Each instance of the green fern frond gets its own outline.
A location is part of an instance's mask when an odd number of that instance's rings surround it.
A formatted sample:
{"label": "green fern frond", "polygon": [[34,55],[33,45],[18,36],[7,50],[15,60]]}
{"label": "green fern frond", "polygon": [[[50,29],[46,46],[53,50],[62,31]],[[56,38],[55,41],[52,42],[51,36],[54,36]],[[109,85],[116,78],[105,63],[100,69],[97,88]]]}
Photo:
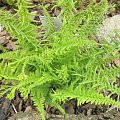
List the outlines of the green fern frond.
{"label": "green fern frond", "polygon": [[[29,16],[27,12],[28,11],[27,8],[27,4],[26,2],[22,0],[22,1],[19,0],[18,3],[20,2],[21,3],[17,5],[19,6],[23,6],[23,3],[25,7],[26,5],[25,9],[27,10],[26,13],[23,9],[23,8],[20,7],[22,10],[20,10],[22,13],[19,13],[19,11],[16,12],[18,13],[13,16],[10,12],[6,12],[0,11],[0,24],[2,24],[5,28],[12,36],[13,38],[17,38],[18,40],[18,42],[20,46],[25,48],[28,49],[33,50],[37,50],[38,48],[38,43],[37,38],[36,40],[37,34],[36,35],[35,31],[37,28],[31,23],[29,22],[31,22],[30,18],[30,14]],[[21,11],[23,10],[23,12]],[[21,22],[18,22],[19,21]]]}
{"label": "green fern frond", "polygon": [[5,53],[1,53],[0,55],[0,59],[6,59],[13,60],[17,59],[20,55],[20,51],[16,51],[10,52],[6,51]]}
{"label": "green fern frond", "polygon": [[63,20],[63,24],[64,24],[69,21],[69,19],[73,16],[73,12],[72,11],[74,8],[74,1],[72,0],[67,1],[69,0],[60,0],[58,4],[58,6],[62,8],[62,10],[59,16],[61,16],[61,17]]}
{"label": "green fern frond", "polygon": [[102,104],[117,106],[120,106],[120,103],[116,101],[111,99],[111,98],[103,96],[103,94],[99,93],[98,93],[93,89],[92,88],[92,92],[91,94],[91,89],[87,89],[79,85],[80,86],[78,86],[74,89],[71,87],[68,88],[61,91],[62,90],[58,91],[60,90],[57,91],[53,94],[52,95],[54,102],[57,101],[64,101],[70,98],[71,99],[75,99],[73,98],[77,99],[78,103],[78,106],[85,103],[85,102],[87,103],[91,102],[92,103],[99,104],[97,105]]}
{"label": "green fern frond", "polygon": [[52,106],[58,110],[64,115],[66,115],[65,111],[62,107],[59,102],[55,101],[57,102],[51,100],[54,99],[50,96],[47,96],[46,102],[47,104]]}
{"label": "green fern frond", "polygon": [[14,0],[5,0],[9,5],[14,5],[12,4],[16,1]]}
{"label": "green fern frond", "polygon": [[[102,22],[104,18],[104,14],[106,13],[108,7],[107,0],[105,0],[99,3],[100,4],[90,5],[86,10],[82,10],[84,11],[77,13],[79,14],[74,15],[74,17],[69,17],[69,22],[68,22],[64,25],[62,30],[61,31],[61,32],[66,34],[63,34],[69,36],[74,34],[75,32],[76,34],[76,30],[80,30],[78,31],[80,36],[79,37],[81,36],[83,38],[82,36],[84,35],[84,37],[89,35],[87,35],[88,33],[91,34],[88,32],[92,32],[96,30],[96,28],[97,27],[98,29],[98,24],[99,26]],[[96,26],[95,28],[95,24]],[[97,11],[99,12],[96,12]]]}
{"label": "green fern frond", "polygon": [[39,88],[38,91],[36,91],[37,89],[38,88],[35,89],[32,90],[32,96],[33,94],[32,99],[34,101],[34,105],[38,108],[38,111],[40,111],[42,120],[46,120],[45,119],[44,107],[45,97],[43,95],[42,93],[41,95],[41,91],[40,93]]}

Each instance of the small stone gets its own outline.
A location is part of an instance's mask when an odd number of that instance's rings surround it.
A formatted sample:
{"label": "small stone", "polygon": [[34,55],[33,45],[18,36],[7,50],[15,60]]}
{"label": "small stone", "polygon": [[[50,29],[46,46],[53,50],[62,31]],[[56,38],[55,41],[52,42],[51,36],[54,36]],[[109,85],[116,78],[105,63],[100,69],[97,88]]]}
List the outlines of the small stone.
{"label": "small stone", "polygon": [[0,36],[0,44],[3,44],[6,38],[5,36]]}
{"label": "small stone", "polygon": [[7,34],[7,32],[6,31],[2,31],[1,33],[0,31],[0,36],[6,36]]}
{"label": "small stone", "polygon": [[55,8],[54,11],[55,16],[58,16],[59,15],[61,11],[59,9]]}
{"label": "small stone", "polygon": [[35,15],[37,14],[37,11],[32,11],[31,14],[31,19],[35,19]]}
{"label": "small stone", "polygon": [[24,112],[19,112],[13,116],[8,119],[9,120],[41,120],[40,115],[39,113],[33,111],[31,112],[26,112],[22,113]]}
{"label": "small stone", "polygon": [[120,59],[116,59],[115,61],[114,59],[114,63],[116,66],[120,66]]}
{"label": "small stone", "polygon": [[7,49],[14,50],[16,50],[18,46],[19,45],[15,45],[13,42],[9,42],[7,45]]}
{"label": "small stone", "polygon": [[5,120],[6,118],[6,117],[2,110],[0,110],[0,120]]}
{"label": "small stone", "polygon": [[21,100],[19,106],[18,107],[18,111],[22,111],[22,108],[23,100]]}
{"label": "small stone", "polygon": [[4,31],[3,30],[3,28],[0,24],[0,32]]}
{"label": "small stone", "polygon": [[2,109],[6,115],[7,113],[8,115],[9,110],[10,112],[10,107],[11,101],[9,99],[5,99],[2,105]]}
{"label": "small stone", "polygon": [[96,115],[92,115],[87,117],[89,118],[86,120],[98,120],[99,117]]}
{"label": "small stone", "polygon": [[67,108],[66,107],[66,112],[69,114],[74,114],[75,111],[72,105],[70,106]]}
{"label": "small stone", "polygon": [[109,42],[113,41],[112,40],[120,42],[119,33],[120,35],[120,15],[118,15],[120,14],[116,15],[112,17],[105,19],[102,26],[101,27],[98,32],[98,36],[99,38],[97,39],[104,39],[108,41]]}
{"label": "small stone", "polygon": [[90,109],[87,111],[87,115],[91,115],[92,113],[92,109]]}
{"label": "small stone", "polygon": [[6,36],[6,38],[8,41],[11,37],[10,36]]}
{"label": "small stone", "polygon": [[74,114],[75,113],[74,104],[74,103],[71,99],[71,101],[64,104],[63,107],[65,109],[66,113],[70,114]]}
{"label": "small stone", "polygon": [[[54,24],[56,28],[56,32],[57,31],[62,27],[62,20],[60,18],[56,17],[52,17]],[[45,16],[39,16],[41,22],[43,26],[43,29],[46,29],[44,27],[46,23],[45,20]]]}
{"label": "small stone", "polygon": [[33,111],[33,110],[31,106],[27,106],[25,110],[25,112],[29,112]]}

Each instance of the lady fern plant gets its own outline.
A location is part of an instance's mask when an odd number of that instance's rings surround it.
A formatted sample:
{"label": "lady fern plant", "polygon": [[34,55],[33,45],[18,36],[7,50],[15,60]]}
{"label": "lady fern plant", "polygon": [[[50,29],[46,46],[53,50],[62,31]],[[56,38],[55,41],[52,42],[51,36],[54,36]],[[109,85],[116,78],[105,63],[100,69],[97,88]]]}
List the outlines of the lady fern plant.
{"label": "lady fern plant", "polygon": [[[111,44],[105,41],[100,44],[95,41],[94,38],[97,30],[100,26],[105,17],[108,7],[107,0],[103,0],[98,3],[93,3],[89,5],[86,9],[75,14],[73,11],[75,3],[71,0],[60,0],[58,5],[61,9],[61,13],[59,16],[63,21],[62,28],[58,31],[54,31],[55,27],[50,16],[44,8],[46,18],[46,27],[47,37],[44,38],[44,40],[38,40],[36,30],[41,28],[34,25],[32,20],[28,11],[29,6],[29,2],[22,0],[17,0],[16,6],[17,6],[16,14],[12,14],[8,11],[4,11],[0,10],[0,22],[13,38],[17,40],[16,42],[19,46],[17,50],[13,51],[6,51],[0,54],[0,78],[6,81],[6,85],[1,85],[1,96],[5,94],[9,90],[9,94],[6,96],[10,99],[13,99],[16,91],[19,90],[24,98],[28,98],[28,94],[31,94],[32,99],[40,112],[42,120],[45,120],[45,116],[44,111],[46,104],[54,107],[59,110],[62,114],[66,114],[64,110],[60,104],[71,99],[77,99],[78,106],[86,102],[87,103],[89,102],[99,104],[113,105],[119,107],[120,107],[120,102],[114,100],[103,94],[101,94],[109,91],[114,94],[120,95],[120,89],[117,85],[116,80],[120,73],[120,66],[114,66],[109,68],[108,65],[110,63],[114,60],[119,58],[120,54],[118,54],[120,50],[119,44]],[[7,84],[12,81],[12,85]]]}

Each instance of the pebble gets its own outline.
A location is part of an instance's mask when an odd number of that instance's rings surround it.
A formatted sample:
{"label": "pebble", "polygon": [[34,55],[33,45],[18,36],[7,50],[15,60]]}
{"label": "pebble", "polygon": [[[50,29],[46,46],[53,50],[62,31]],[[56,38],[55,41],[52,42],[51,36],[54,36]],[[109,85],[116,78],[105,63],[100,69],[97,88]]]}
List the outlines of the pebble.
{"label": "pebble", "polygon": [[3,44],[5,41],[6,37],[4,36],[0,36],[0,44]]}
{"label": "pebble", "polygon": [[119,38],[120,30],[120,14],[116,15],[112,17],[105,19],[102,26],[101,27],[98,32],[98,35],[99,39],[104,39],[108,41],[109,42],[113,41],[111,40],[119,41],[120,43],[120,36]]}
{"label": "pebble", "polygon": [[6,117],[2,110],[0,110],[0,120],[5,120],[6,118]]}
{"label": "pebble", "polygon": [[0,24],[0,32],[4,31],[3,30],[3,28]]}
{"label": "pebble", "polygon": [[[56,28],[56,32],[57,31],[62,27],[62,20],[60,18],[56,17],[52,17],[54,24]],[[45,21],[45,16],[39,16],[41,22],[43,26],[44,26],[46,22]]]}
{"label": "pebble", "polygon": [[9,120],[41,120],[40,115],[36,112],[26,112],[22,113],[24,112],[20,112],[16,114],[8,119]]}
{"label": "pebble", "polygon": [[27,106],[25,110],[25,112],[29,112],[33,111],[33,110],[31,106]]}

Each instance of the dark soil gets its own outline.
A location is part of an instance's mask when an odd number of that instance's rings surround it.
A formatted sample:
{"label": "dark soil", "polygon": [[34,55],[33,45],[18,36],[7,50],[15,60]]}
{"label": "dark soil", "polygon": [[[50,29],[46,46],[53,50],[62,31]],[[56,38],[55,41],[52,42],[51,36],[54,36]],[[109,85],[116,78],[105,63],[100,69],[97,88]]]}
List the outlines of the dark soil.
{"label": "dark soil", "polygon": [[[72,114],[74,115],[69,114],[67,118],[63,117],[65,116],[59,115],[46,114],[46,120],[119,120],[120,118],[120,113],[115,110],[112,110],[112,111],[104,113],[102,113],[99,115],[92,115],[86,116],[83,114],[77,114],[79,115]],[[18,113],[12,117],[9,118],[9,120],[41,120],[39,113],[33,111],[31,112],[27,112],[21,113],[23,112]]]}

